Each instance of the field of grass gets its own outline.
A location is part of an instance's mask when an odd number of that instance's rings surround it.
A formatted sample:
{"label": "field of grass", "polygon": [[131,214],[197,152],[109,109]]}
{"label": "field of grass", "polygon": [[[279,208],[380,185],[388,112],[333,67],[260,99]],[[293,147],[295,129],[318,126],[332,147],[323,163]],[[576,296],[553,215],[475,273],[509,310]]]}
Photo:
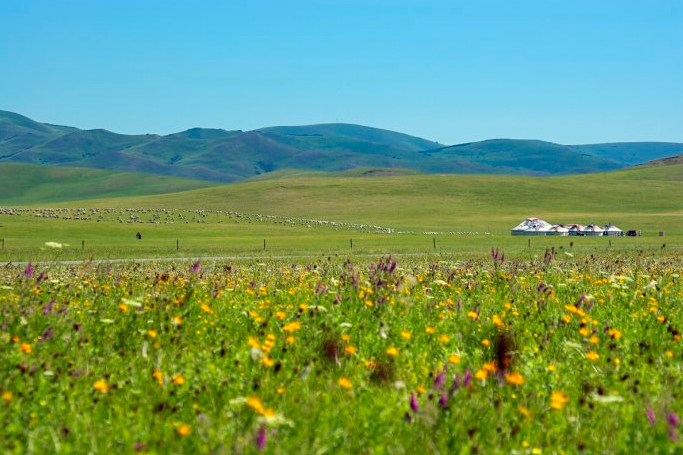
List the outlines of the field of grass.
{"label": "field of grass", "polygon": [[[611,173],[547,178],[501,176],[414,175],[363,177],[363,173],[351,175],[283,174],[279,177],[177,193],[148,196],[45,203],[14,215],[0,213],[0,238],[4,240],[4,249],[0,249],[0,260],[86,259],[90,258],[235,256],[274,255],[420,253],[465,253],[482,254],[494,247],[504,248],[512,253],[542,254],[546,247],[571,248],[578,252],[654,250],[677,251],[683,248],[683,164],[644,167]],[[613,223],[624,229],[642,230],[644,237],[611,239],[567,238],[531,238],[510,237],[510,229],[528,216],[540,216],[552,223]],[[59,220],[46,216],[41,206],[71,208],[58,213]],[[45,248],[45,241],[70,245],[57,250]],[[137,230],[143,233],[142,241],[135,240]],[[662,230],[667,236],[657,237]]]}
{"label": "field of grass", "polygon": [[398,258],[335,258],[127,264],[27,265],[0,267],[0,452],[11,454],[81,453],[302,453],[443,453],[529,454],[554,453],[679,453],[683,357],[680,331],[683,326],[683,262],[680,255],[622,254],[572,256],[556,251],[534,259],[511,260],[499,253],[465,260],[456,256]]}

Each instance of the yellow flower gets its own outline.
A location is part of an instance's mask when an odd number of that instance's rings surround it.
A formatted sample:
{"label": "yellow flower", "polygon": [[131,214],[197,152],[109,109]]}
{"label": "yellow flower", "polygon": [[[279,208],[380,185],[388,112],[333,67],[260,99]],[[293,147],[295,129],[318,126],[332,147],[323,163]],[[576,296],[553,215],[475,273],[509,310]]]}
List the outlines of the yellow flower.
{"label": "yellow flower", "polygon": [[590,351],[586,354],[586,358],[591,361],[597,360],[599,358],[599,354],[598,354],[594,351]]}
{"label": "yellow flower", "polygon": [[204,312],[208,314],[213,314],[213,310],[207,305],[208,304],[202,303],[200,307],[200,309]]}
{"label": "yellow flower", "polygon": [[262,402],[259,397],[253,396],[251,396],[247,398],[247,403],[246,401],[247,406],[251,408],[256,412],[259,414],[263,414],[264,410],[264,407]]}
{"label": "yellow flower", "polygon": [[150,338],[156,338],[158,334],[156,330],[152,329],[149,329],[147,333]]}
{"label": "yellow flower", "polygon": [[293,336],[289,336],[284,340],[289,344],[293,344],[295,342],[295,338]]}
{"label": "yellow flower", "polygon": [[467,314],[467,316],[471,319],[476,320],[478,318],[478,314],[474,311],[469,311]]}
{"label": "yellow flower", "polygon": [[503,327],[504,324],[501,318],[497,315],[493,315],[491,319],[492,319],[493,324],[497,327]]}
{"label": "yellow flower", "polygon": [[252,336],[251,338],[250,336],[247,343],[250,347],[255,348],[259,348],[260,346],[259,340]]}
{"label": "yellow flower", "polygon": [[504,377],[507,382],[514,385],[522,385],[526,382],[519,372],[514,372],[512,373],[506,374]]}
{"label": "yellow flower", "polygon": [[155,369],[152,374],[153,378],[157,380],[158,384],[161,386],[163,386],[163,373],[159,370],[157,370]]}
{"label": "yellow flower", "polygon": [[347,334],[343,334],[341,337],[342,341],[347,342],[351,341],[350,340],[350,336]]}
{"label": "yellow flower", "polygon": [[448,362],[452,364],[456,364],[460,363],[460,356],[456,354],[451,354],[448,358]]}
{"label": "yellow flower", "polygon": [[608,335],[615,340],[617,340],[621,338],[622,337],[622,333],[619,330],[615,329],[611,329],[608,331]]}
{"label": "yellow flower", "polygon": [[6,402],[10,402],[13,397],[13,396],[12,392],[8,391],[5,391],[2,395],[2,400]]}
{"label": "yellow flower", "polygon": [[285,324],[282,329],[286,332],[291,333],[296,331],[300,329],[301,327],[301,323],[297,321],[296,321]]}
{"label": "yellow flower", "polygon": [[269,356],[265,355],[264,356],[261,360],[261,363],[266,366],[268,367],[273,366],[275,362]]}
{"label": "yellow flower", "polygon": [[430,326],[428,326],[425,328],[425,332],[428,334],[434,334],[435,332],[435,328]]}
{"label": "yellow flower", "polygon": [[185,384],[185,380],[183,376],[180,374],[178,374],[173,377],[173,383],[176,385],[181,385]]}
{"label": "yellow flower", "polygon": [[392,346],[391,346],[386,350],[386,354],[392,357],[394,357],[398,356],[399,352],[398,349]]}
{"label": "yellow flower", "polygon": [[593,344],[598,344],[600,340],[599,339],[597,336],[591,336],[588,341]]}
{"label": "yellow flower", "polygon": [[405,330],[401,332],[401,337],[406,340],[410,340],[412,336],[411,332]]}
{"label": "yellow flower", "polygon": [[286,316],[286,313],[282,311],[278,311],[276,314],[276,318],[279,320],[284,320]]}
{"label": "yellow flower", "polygon": [[356,353],[357,351],[357,350],[354,346],[350,345],[345,347],[345,352],[348,354],[352,355]]}
{"label": "yellow flower", "polygon": [[483,369],[489,372],[494,373],[497,371],[497,367],[495,361],[490,361],[492,362],[488,362],[483,365]]}
{"label": "yellow flower", "polygon": [[487,339],[483,339],[481,342],[481,344],[485,347],[489,347],[490,345],[490,341]]}
{"label": "yellow flower", "polygon": [[674,356],[673,352],[669,350],[665,352],[665,356],[670,359],[674,357]]}
{"label": "yellow flower", "polygon": [[28,343],[21,343],[20,347],[20,351],[26,354],[28,354],[32,353],[32,346]]}
{"label": "yellow flower", "polygon": [[106,393],[109,389],[109,387],[107,383],[102,379],[97,381],[93,384],[93,388],[98,391],[102,393]]}
{"label": "yellow flower", "polygon": [[547,368],[547,370],[551,372],[555,372],[556,370],[556,366],[554,365],[549,365]]}
{"label": "yellow flower", "polygon": [[179,316],[174,316],[171,321],[173,325],[178,326],[180,326],[181,325],[183,321],[181,317]]}
{"label": "yellow flower", "polygon": [[177,428],[176,429],[176,433],[181,436],[183,437],[187,436],[191,433],[191,429],[189,425],[184,423]]}
{"label": "yellow flower", "polygon": [[477,371],[474,376],[477,379],[482,380],[486,380],[488,375],[488,371],[484,369],[481,369]]}
{"label": "yellow flower", "polygon": [[278,387],[277,392],[279,395],[283,395],[286,391],[287,390],[283,387]]}
{"label": "yellow flower", "polygon": [[369,308],[373,306],[374,305],[372,301],[370,300],[366,300],[364,303],[365,306]]}
{"label": "yellow flower", "polygon": [[308,309],[308,305],[304,303],[303,303],[299,305],[299,309],[302,311],[306,311]]}
{"label": "yellow flower", "polygon": [[439,334],[438,340],[442,343],[448,343],[450,340],[449,336],[445,334],[441,334],[440,336]]}
{"label": "yellow flower", "polygon": [[551,396],[551,405],[550,403],[551,408],[558,410],[562,409],[569,401],[568,396],[561,391],[554,391]]}
{"label": "yellow flower", "polygon": [[122,312],[127,312],[128,310],[128,305],[124,303],[120,303],[118,306],[118,310]]}
{"label": "yellow flower", "polygon": [[531,412],[527,407],[523,405],[519,405],[518,408],[519,412],[528,418],[531,416]]}
{"label": "yellow flower", "polygon": [[337,382],[337,384],[341,387],[345,389],[351,389],[352,385],[351,381],[347,378],[345,377],[341,377]]}
{"label": "yellow flower", "polygon": [[587,327],[583,327],[579,329],[579,333],[583,336],[588,336],[590,332],[588,328]]}

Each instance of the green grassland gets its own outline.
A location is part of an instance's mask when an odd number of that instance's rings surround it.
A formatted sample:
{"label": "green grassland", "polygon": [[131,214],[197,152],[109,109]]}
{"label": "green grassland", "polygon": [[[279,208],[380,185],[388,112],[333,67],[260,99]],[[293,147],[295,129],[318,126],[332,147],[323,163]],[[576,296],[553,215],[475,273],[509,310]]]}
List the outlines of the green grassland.
{"label": "green grassland", "polygon": [[[5,249],[0,251],[1,260],[41,258],[139,257],[200,255],[207,256],[302,254],[447,253],[481,253],[495,247],[526,254],[531,250],[536,254],[552,246],[590,253],[609,247],[629,251],[641,249],[670,251],[683,246],[683,164],[641,167],[617,172],[544,178],[511,176],[415,175],[367,177],[365,171],[353,174],[283,173],[277,178],[258,178],[250,181],[177,193],[132,197],[84,200],[44,204],[39,206],[109,208],[114,211],[99,222],[95,218],[74,220],[38,218],[27,213],[20,216],[0,215],[0,238],[5,238]],[[509,230],[527,216],[539,216],[553,223],[613,223],[624,229],[642,230],[644,235],[637,238],[540,238],[512,237]],[[125,222],[127,208],[151,210],[134,223]],[[364,230],[358,225],[373,225],[392,229],[391,234]],[[43,247],[49,241],[68,243],[70,247],[55,251]],[[154,218],[152,212],[177,211],[168,219]],[[354,224],[344,227],[316,223],[321,220]],[[227,211],[251,215],[244,218],[227,216]],[[133,236],[139,229],[144,235],[141,242]],[[667,233],[664,238],[657,237],[659,230]],[[208,210],[202,216],[195,210]]]}

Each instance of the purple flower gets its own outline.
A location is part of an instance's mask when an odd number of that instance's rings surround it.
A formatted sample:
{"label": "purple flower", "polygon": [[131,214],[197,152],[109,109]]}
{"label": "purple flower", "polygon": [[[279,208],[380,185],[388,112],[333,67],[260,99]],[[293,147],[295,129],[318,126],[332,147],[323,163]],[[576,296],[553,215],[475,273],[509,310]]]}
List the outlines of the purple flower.
{"label": "purple flower", "polygon": [[198,273],[200,269],[200,261],[197,261],[191,266],[190,271],[192,273]]}
{"label": "purple flower", "polygon": [[419,409],[419,404],[415,395],[411,393],[410,400],[410,409],[415,413],[417,413]]}
{"label": "purple flower", "polygon": [[444,368],[437,376],[436,376],[433,382],[433,388],[435,389],[439,389],[443,386],[446,381],[446,372]]}
{"label": "purple flower", "polygon": [[654,426],[656,422],[656,418],[654,410],[650,407],[648,407],[646,411],[646,416],[649,423]]}
{"label": "purple flower", "polygon": [[467,387],[470,385],[472,378],[472,374],[469,369],[464,372],[463,381],[463,387]]}
{"label": "purple flower", "polygon": [[34,271],[34,268],[31,262],[29,262],[23,273],[24,277],[28,278],[31,277]]}
{"label": "purple flower", "polygon": [[668,435],[671,441],[673,442],[677,442],[678,440],[678,436],[675,427],[669,427]]}
{"label": "purple flower", "polygon": [[461,385],[461,380],[460,375],[456,373],[456,374],[450,387],[450,393],[454,393]]}
{"label": "purple flower", "polygon": [[448,405],[448,397],[446,393],[442,393],[438,401],[438,405],[443,409],[447,409]]}
{"label": "purple flower", "polygon": [[669,413],[667,416],[667,421],[670,427],[677,427],[680,423],[680,418],[674,413]]}
{"label": "purple flower", "polygon": [[259,451],[263,451],[265,449],[267,441],[267,436],[266,429],[264,425],[262,425],[259,429],[256,436],[255,441],[256,444]]}

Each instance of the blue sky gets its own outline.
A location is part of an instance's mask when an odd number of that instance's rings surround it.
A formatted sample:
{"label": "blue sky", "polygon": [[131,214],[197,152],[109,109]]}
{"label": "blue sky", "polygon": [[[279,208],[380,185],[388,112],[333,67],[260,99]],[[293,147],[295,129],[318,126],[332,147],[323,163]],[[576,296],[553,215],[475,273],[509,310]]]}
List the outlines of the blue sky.
{"label": "blue sky", "polygon": [[569,144],[614,141],[683,141],[683,0],[549,0],[461,1],[411,0],[227,1],[63,0],[57,1],[1,0],[0,9],[0,109],[15,111],[40,121],[87,128],[104,128],[123,133],[170,133],[197,126],[247,130],[265,126],[338,122],[355,123],[400,131],[449,144],[493,138],[533,138]]}

